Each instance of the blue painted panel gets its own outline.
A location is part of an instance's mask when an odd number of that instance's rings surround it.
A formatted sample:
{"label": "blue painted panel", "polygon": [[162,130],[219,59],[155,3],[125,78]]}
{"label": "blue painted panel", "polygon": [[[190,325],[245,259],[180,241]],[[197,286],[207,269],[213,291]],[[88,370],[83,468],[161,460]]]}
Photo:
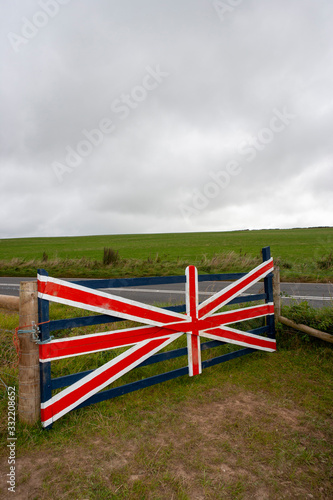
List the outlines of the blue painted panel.
{"label": "blue painted panel", "polygon": [[263,336],[264,334],[268,334],[269,330],[269,327],[267,325],[265,326],[254,329],[248,331],[247,333],[252,333],[254,334]]}
{"label": "blue painted panel", "polygon": [[[270,273],[264,280],[264,288],[266,296],[266,302],[273,302],[273,273]],[[266,321],[269,328],[268,338],[275,338],[275,320],[274,315],[268,315]],[[263,261],[269,260],[271,256],[270,246],[262,248],[262,255]]]}
{"label": "blue painted panel", "polygon": [[233,281],[239,279],[247,274],[245,273],[224,273],[222,274],[199,275],[198,277],[198,281],[200,282],[211,281]]}
{"label": "blue painted panel", "polygon": [[[118,288],[138,286],[142,286],[166,284],[171,284],[184,283],[185,285],[186,279],[185,274],[182,276],[152,277],[138,278],[103,279],[79,280],[69,280],[72,283],[95,289]],[[230,281],[238,279],[244,276],[246,273],[222,273],[216,274],[198,275],[198,281],[202,282],[207,281]]]}
{"label": "blue painted panel", "polygon": [[69,386],[76,382],[85,376],[93,372],[95,370],[88,370],[86,371],[59,377],[55,378],[52,379],[52,390],[53,390]]}
{"label": "blue painted panel", "polygon": [[169,306],[164,308],[164,309],[169,310],[175,312],[180,312],[178,313],[186,312],[186,304],[182,304],[184,305],[173,306]]}
{"label": "blue painted panel", "polygon": [[252,294],[254,295],[249,295],[245,296],[237,297],[229,302],[228,305],[244,303],[249,302],[251,302],[263,300],[267,299],[265,294]]}
{"label": "blue painted panel", "polygon": [[[38,316],[40,335],[40,340],[44,342],[50,340],[49,306],[49,301],[38,298]],[[47,362],[45,363],[39,363],[40,377],[40,385],[41,403],[48,401],[52,396],[51,364],[51,362]],[[49,274],[44,270],[39,268],[38,273],[41,275],[47,276]],[[48,427],[51,428],[52,424]]]}
{"label": "blue painted panel", "polygon": [[[138,368],[156,363],[167,360],[176,358],[187,355],[187,347],[185,347],[161,353],[158,353],[152,356],[136,367]],[[53,390],[68,386],[94,371],[95,370],[89,370],[82,372],[78,373],[60,377],[52,379],[52,390]],[[225,342],[213,341],[209,341],[201,344],[201,351],[205,350],[223,345]]]}
{"label": "blue painted panel", "polygon": [[246,348],[244,349],[238,350],[233,352],[222,355],[202,362],[202,365],[203,369],[206,368],[234,359],[240,357],[244,355],[250,354],[256,351],[255,349]]}
{"label": "blue painted panel", "polygon": [[44,269],[38,269],[37,271],[39,275],[44,276],[49,276],[48,272]]}
{"label": "blue painted panel", "polygon": [[[154,385],[177,378],[181,376],[188,375],[188,366],[162,374],[154,376],[132,383],[126,384],[122,386],[99,392],[78,406],[77,409],[120,396]],[[234,352],[202,362],[203,368],[207,368],[242,356],[254,352],[252,349],[243,349]]]}
{"label": "blue painted panel", "polygon": [[185,275],[183,276],[155,277],[137,278],[104,279],[88,280],[79,280],[71,281],[71,283],[95,289],[118,288],[138,286],[146,286],[151,285],[166,284],[185,283],[186,278]]}
{"label": "blue painted panel", "polygon": [[123,395],[154,385],[188,374],[188,366],[179,369],[164,373],[164,374],[154,376],[135,382],[111,389],[100,392],[96,394],[81,404],[76,408],[81,408],[95,403],[110,399]]}
{"label": "blue painted panel", "polygon": [[93,315],[95,316],[90,316],[60,320],[52,320],[50,323],[50,331],[61,330],[69,328],[75,328],[85,326],[91,326],[95,325],[111,323],[121,321],[125,321],[122,319],[107,315]]}

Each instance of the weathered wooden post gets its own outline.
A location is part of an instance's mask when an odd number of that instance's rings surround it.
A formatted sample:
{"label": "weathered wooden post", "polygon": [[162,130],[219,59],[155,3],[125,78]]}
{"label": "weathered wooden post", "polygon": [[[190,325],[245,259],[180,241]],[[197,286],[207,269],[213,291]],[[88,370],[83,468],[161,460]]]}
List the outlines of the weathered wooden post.
{"label": "weathered wooden post", "polygon": [[273,276],[273,286],[274,308],[275,322],[276,324],[279,320],[280,315],[281,317],[281,305],[280,284],[280,273],[279,268],[277,265],[274,269]]}
{"label": "weathered wooden post", "polygon": [[19,322],[20,326],[18,334],[20,351],[19,368],[19,397],[18,412],[20,420],[28,424],[34,424],[40,419],[40,385],[39,362],[39,346],[34,341],[32,324],[38,324],[38,306],[37,281],[31,281],[29,282],[21,282],[20,287],[20,299]]}

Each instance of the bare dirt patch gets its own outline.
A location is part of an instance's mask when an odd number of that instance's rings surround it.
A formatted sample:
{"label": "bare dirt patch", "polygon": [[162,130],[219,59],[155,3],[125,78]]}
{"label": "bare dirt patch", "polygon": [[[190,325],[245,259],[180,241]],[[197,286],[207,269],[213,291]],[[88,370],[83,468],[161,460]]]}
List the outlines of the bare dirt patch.
{"label": "bare dirt patch", "polygon": [[[287,408],[266,399],[264,395],[243,391],[227,395],[211,391],[212,400],[201,403],[186,403],[177,409],[177,415],[165,413],[159,424],[150,420],[148,411],[143,416],[140,428],[129,428],[130,439],[116,433],[110,424],[110,434],[90,433],[79,443],[47,447],[43,445],[41,450],[19,455],[17,462],[17,490],[15,498],[19,500],[61,498],[93,499],[108,498],[188,499],[193,500],[212,498],[230,499],[238,498],[262,500],[279,498],[292,499],[330,499],[333,495],[326,460],[329,452],[324,432],[317,433],[306,422],[305,412],[299,408]],[[320,489],[314,490],[313,481],[318,475],[322,477]]]}

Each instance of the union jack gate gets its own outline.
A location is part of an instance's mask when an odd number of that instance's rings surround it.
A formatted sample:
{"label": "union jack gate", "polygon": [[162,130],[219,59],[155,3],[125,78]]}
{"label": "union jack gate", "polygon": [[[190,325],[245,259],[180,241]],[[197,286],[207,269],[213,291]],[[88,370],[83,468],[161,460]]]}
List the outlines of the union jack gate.
{"label": "union jack gate", "polygon": [[[184,375],[200,375],[202,369],[252,352],[257,349],[271,352],[276,350],[272,280],[273,260],[270,256],[270,247],[262,249],[263,263],[248,273],[219,274],[198,276],[197,269],[193,266],[187,267],[185,276],[122,279],[66,281],[49,277],[46,271],[38,270],[38,283],[40,338],[39,344],[41,387],[41,424],[46,428],[71,410],[105,400]],[[162,308],[119,297],[100,290],[109,288],[177,283],[186,283],[186,305]],[[51,361],[125,347],[129,348],[96,369],[51,379]],[[188,359],[187,366],[120,386],[103,390],[132,369],[185,355]],[[69,328],[110,323],[123,320],[132,320],[145,326],[55,339],[50,336],[50,332]],[[49,321],[49,301],[56,302],[100,314],[77,318]],[[235,281],[199,304],[198,295],[198,282],[228,280]],[[245,347],[202,362],[201,351],[226,343]],[[254,330],[242,331],[227,325],[266,316],[266,325]],[[157,353],[183,335],[187,335],[187,347]],[[226,305],[263,300],[261,304],[238,309],[216,312]],[[264,278],[264,293],[244,295],[245,290]],[[200,343],[201,338],[208,338],[208,342]],[[51,393],[62,388],[62,392]]]}

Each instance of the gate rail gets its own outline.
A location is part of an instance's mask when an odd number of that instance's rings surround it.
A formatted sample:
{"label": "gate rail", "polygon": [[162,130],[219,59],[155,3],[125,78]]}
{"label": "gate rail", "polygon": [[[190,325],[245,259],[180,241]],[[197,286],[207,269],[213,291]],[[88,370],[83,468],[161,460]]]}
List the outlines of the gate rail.
{"label": "gate rail", "polygon": [[[58,330],[118,322],[124,319],[104,314],[57,320],[49,320],[49,300],[39,297],[38,302],[40,333],[40,346],[51,341],[51,333]],[[100,391],[96,393],[75,407],[76,409],[132,392],[147,387],[185,375],[189,374],[189,365],[180,368],[117,387]],[[139,286],[182,283],[186,282],[186,276],[173,276],[169,277],[162,277],[115,279],[75,280],[68,283],[96,289],[119,288],[133,286]],[[52,391],[66,387],[77,382],[95,370],[91,370],[55,378],[51,378],[51,361],[40,362],[41,407],[52,399]],[[264,279],[264,293],[235,297],[227,305],[264,300],[266,304],[273,302],[273,285],[272,280],[273,274],[271,271]],[[137,368],[167,360],[174,359],[188,354],[188,346],[170,351],[154,354],[137,366]],[[202,367],[203,369],[255,352],[256,348],[244,348],[203,361]],[[217,281],[233,281],[244,277],[248,273],[222,273],[224,274],[198,275],[198,282]],[[266,317],[266,325],[246,332],[255,335],[266,336],[271,339],[275,339],[274,315],[270,313]],[[201,351],[220,346],[227,343],[216,340],[212,340],[200,344]],[[176,313],[186,312],[186,304],[178,306],[166,307],[160,310],[172,311]],[[263,262],[270,260],[270,247],[264,247],[262,251]],[[37,271],[41,277],[49,275],[42,269]],[[46,423],[45,428],[49,427],[53,424]]]}

